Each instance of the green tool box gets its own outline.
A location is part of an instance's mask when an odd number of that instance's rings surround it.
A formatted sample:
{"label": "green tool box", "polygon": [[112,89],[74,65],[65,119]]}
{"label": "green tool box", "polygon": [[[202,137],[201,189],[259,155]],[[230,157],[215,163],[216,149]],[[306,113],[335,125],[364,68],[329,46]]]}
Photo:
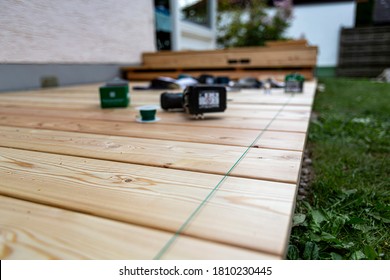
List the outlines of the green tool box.
{"label": "green tool box", "polygon": [[115,79],[107,83],[99,88],[100,94],[101,108],[127,107],[130,103],[129,88],[128,82],[119,78],[115,78]]}
{"label": "green tool box", "polygon": [[297,73],[291,73],[293,74],[286,75],[285,78],[285,92],[288,93],[302,93],[303,91],[304,80],[305,80],[304,76],[301,75]]}

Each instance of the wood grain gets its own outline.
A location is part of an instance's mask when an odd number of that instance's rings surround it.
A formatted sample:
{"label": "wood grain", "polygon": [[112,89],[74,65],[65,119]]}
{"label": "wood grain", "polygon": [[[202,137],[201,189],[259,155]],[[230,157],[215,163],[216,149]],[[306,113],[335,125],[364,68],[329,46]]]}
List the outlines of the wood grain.
{"label": "wood grain", "polygon": [[[205,114],[207,116],[223,118],[230,117],[234,118],[243,117],[257,119],[272,119],[280,109],[281,105],[275,110],[263,110],[255,105],[249,105],[244,109],[234,108],[229,106],[225,112],[221,113],[215,113]],[[0,112],[16,114],[22,113],[23,114],[34,111],[26,97],[19,97],[20,106],[9,107],[7,108],[3,102],[8,99],[17,104],[16,99],[11,96],[2,99],[3,106],[0,107]],[[293,121],[307,121],[310,116],[308,111],[283,111],[278,115],[278,119]],[[69,109],[76,109],[80,106],[86,106],[86,103],[75,104],[74,108],[72,104],[66,104],[66,99],[70,97],[65,97],[57,100],[52,96],[49,103],[44,102],[40,102],[40,97],[34,97],[32,98],[37,106],[41,105],[43,107],[47,104],[55,102],[62,102],[65,109],[69,106]],[[131,106],[133,107],[121,109],[122,115],[125,114],[122,119],[128,121],[133,120],[139,113],[139,111],[135,105]],[[169,119],[173,117],[173,113],[160,110],[159,115]],[[75,113],[68,110],[62,110],[60,112],[56,111],[58,116],[61,112],[61,117],[67,116],[64,114],[70,114]],[[102,109],[94,107],[89,109],[98,112]],[[188,118],[188,116],[181,111],[180,114]],[[141,102],[137,104],[154,103],[152,102]],[[105,110],[104,111],[110,112],[112,109]],[[47,114],[46,110],[42,112]],[[48,100],[50,99],[46,98],[44,99]]]}
{"label": "wood grain", "polygon": [[[252,52],[257,52],[269,49],[271,46],[273,50],[275,47],[282,48],[286,48],[291,49],[296,47],[301,49],[303,47],[308,46],[307,40],[300,40],[276,41],[266,41],[264,47],[260,47],[256,46],[252,47],[239,47],[226,49],[206,50],[184,50],[174,51],[174,53],[184,55],[193,55],[194,53],[209,54],[213,54],[217,53],[222,54],[228,52],[232,53],[237,52],[235,53]],[[153,57],[166,56],[172,56],[172,51],[163,50],[158,52],[143,52],[143,56]]]}
{"label": "wood grain", "polygon": [[220,128],[216,127],[211,128],[205,127],[190,127],[185,125],[175,126],[158,123],[154,123],[146,125],[134,122],[118,122],[114,123],[110,121],[71,119],[67,118],[40,117],[18,115],[2,114],[0,109],[0,125],[7,126],[66,131],[110,135],[124,136],[153,139],[169,140],[200,143],[216,144],[247,147],[260,133],[263,133],[261,140],[257,143],[258,147],[263,148],[291,150],[302,151],[304,142],[305,134],[301,133],[288,132],[268,131],[263,132],[254,130]]}
{"label": "wood grain", "polygon": [[191,76],[198,77],[206,72],[211,75],[216,76],[226,76],[233,80],[237,80],[241,78],[254,77],[260,80],[264,80],[272,77],[280,81],[284,79],[286,75],[291,74],[291,72],[298,72],[308,80],[313,80],[315,76],[313,68],[296,68],[282,69],[274,68],[266,69],[246,68],[244,72],[241,68],[233,68],[230,70],[225,70],[222,68],[216,70],[214,69],[209,69],[208,71],[193,69],[187,69],[185,70],[173,68],[163,69],[151,69],[148,67],[142,66],[144,67],[126,67],[126,78],[132,82],[135,81],[149,81],[157,77],[164,76],[176,79],[181,73],[190,74]]}
{"label": "wood grain", "polygon": [[[203,173],[197,173],[82,158],[10,149],[0,147],[0,171],[1,175],[0,192],[5,195],[46,204],[139,225],[175,232],[220,181],[222,176]],[[264,181],[229,177],[222,184],[219,189],[185,231],[183,234],[203,239],[283,256],[285,250],[290,221],[294,203],[295,185]]]}
{"label": "wood grain", "polygon": [[[304,93],[293,95],[285,94],[282,89],[274,89],[269,96],[258,90],[244,90],[228,93],[228,108],[225,113],[206,115],[203,121],[193,120],[183,113],[157,111],[160,121],[152,124],[136,123],[137,105],[158,104],[161,91],[131,91],[131,107],[101,110],[98,92],[100,84],[13,93],[0,94],[0,225],[0,257],[7,259],[51,259],[149,259],[154,257],[190,216],[190,221],[163,257],[171,259],[263,259],[284,258],[288,243],[302,156],[316,85],[315,81],[305,83]],[[199,212],[193,213],[204,202]],[[257,136],[262,137],[253,143]]]}
{"label": "wood grain", "polygon": [[[100,103],[98,91],[98,86],[89,92],[84,93],[75,95],[74,98],[70,98],[66,91],[42,91],[26,94],[21,93],[15,94],[1,94],[1,104],[8,105],[21,103],[27,105],[36,106],[40,104],[48,106],[49,105],[65,108],[79,108],[100,109]],[[273,89],[271,95],[264,95],[261,90],[244,90],[241,92],[228,92],[228,109],[230,104],[234,104],[269,105],[284,105],[291,95],[284,93],[283,89]],[[145,104],[160,104],[160,94],[165,90],[153,90],[155,91],[130,92],[131,98],[131,106],[134,107]],[[311,82],[305,82],[305,89],[303,94],[297,94],[288,105],[303,106],[311,106],[313,100],[315,83]],[[70,91],[78,91],[71,88]],[[47,92],[50,94],[42,94]]]}
{"label": "wood grain", "polygon": [[292,72],[298,72],[306,77],[306,79],[313,79],[314,69],[316,64],[317,52],[317,47],[311,47],[302,42],[287,44],[280,44],[276,43],[266,47],[256,47],[238,48],[219,50],[193,51],[166,51],[155,53],[143,53],[141,66],[122,67],[125,76],[130,80],[149,80],[161,76],[167,76],[175,78],[182,73],[190,74],[196,77],[205,73],[217,76],[227,76],[231,79],[237,79],[249,76],[264,79],[271,77],[275,77],[281,80],[288,74]]}
{"label": "wood grain", "polygon": [[[278,67],[282,68],[305,67],[314,67],[316,63],[317,47],[309,47],[303,46],[295,47],[287,49],[283,48],[277,48],[261,47],[240,51],[240,49],[236,49],[232,51],[228,49],[220,51],[194,51],[190,53],[186,52],[166,52],[161,55],[158,53],[152,55],[146,54],[143,55],[143,65],[150,68],[163,69],[165,68],[192,69],[202,68],[200,69],[223,67],[240,67],[245,68],[249,67],[268,68]],[[239,61],[243,59],[248,60],[248,63],[242,64],[238,63],[230,64],[228,60],[235,60]],[[127,71],[130,68],[122,68]]]}
{"label": "wood grain", "polygon": [[[161,119],[157,124],[176,125],[184,125],[194,127],[212,127],[254,130],[258,131],[266,128],[271,131],[282,131],[291,132],[306,133],[308,126],[308,120],[286,120],[277,118],[269,125],[272,119],[257,119],[250,117],[228,117],[221,113],[210,114],[206,115],[204,120],[195,120],[188,115],[181,112],[168,112],[158,111],[157,116]],[[58,110],[56,114],[57,116],[64,117],[71,119],[76,118],[83,118],[86,116],[92,116],[97,119],[105,119],[106,113],[115,112],[115,118],[120,118],[127,119],[128,122],[136,123],[136,119],[139,114],[138,112],[124,109],[122,110],[97,110],[94,108],[94,113],[89,112],[89,113],[74,111],[66,111],[66,113],[62,110]],[[46,112],[45,108],[41,107],[41,111]],[[126,114],[128,116],[122,117],[118,116]],[[0,109],[0,113],[4,112]],[[40,115],[46,115],[45,113],[41,114]]]}
{"label": "wood grain", "polygon": [[[246,149],[245,147],[206,144],[139,138],[113,136],[44,130],[35,130],[23,128],[0,127],[0,146],[77,156],[102,159],[146,165],[217,174],[224,175],[242,155]],[[265,179],[283,182],[296,183],[297,176],[300,166],[301,152],[258,148],[251,148],[257,150],[256,155],[248,166],[244,161],[239,164],[239,171],[235,170],[234,175],[247,178]],[[256,161],[256,173],[253,172],[253,161]]]}
{"label": "wood grain", "polygon": [[[77,259],[100,259],[104,260],[113,259],[152,259],[167,241],[172,237],[170,233],[79,213],[2,196],[0,196],[0,259]],[[164,259],[215,259],[277,259],[277,256],[243,249],[196,239],[184,236],[180,236],[168,252],[164,255]]]}

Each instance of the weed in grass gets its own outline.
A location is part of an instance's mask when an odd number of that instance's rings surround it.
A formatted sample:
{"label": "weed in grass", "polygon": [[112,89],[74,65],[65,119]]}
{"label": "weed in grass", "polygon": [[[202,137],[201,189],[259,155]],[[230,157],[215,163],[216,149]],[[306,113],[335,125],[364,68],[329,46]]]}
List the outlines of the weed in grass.
{"label": "weed in grass", "polygon": [[328,79],[323,81],[325,85],[325,92],[317,93],[314,108],[319,117],[310,123],[308,145],[312,158],[315,177],[310,185],[312,195],[309,199],[297,202],[296,213],[293,220],[293,227],[287,259],[390,259],[390,116],[390,85],[373,83],[369,81],[338,79]]}

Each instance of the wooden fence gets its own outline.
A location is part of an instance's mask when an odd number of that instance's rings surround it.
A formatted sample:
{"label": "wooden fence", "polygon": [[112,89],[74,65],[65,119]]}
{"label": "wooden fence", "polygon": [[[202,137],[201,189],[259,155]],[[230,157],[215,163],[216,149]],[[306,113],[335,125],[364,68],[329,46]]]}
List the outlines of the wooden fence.
{"label": "wooden fence", "polygon": [[390,26],[379,26],[375,27],[349,28],[342,29],[340,37],[339,60],[337,72],[337,76],[356,77],[376,77],[386,68],[390,68]]}

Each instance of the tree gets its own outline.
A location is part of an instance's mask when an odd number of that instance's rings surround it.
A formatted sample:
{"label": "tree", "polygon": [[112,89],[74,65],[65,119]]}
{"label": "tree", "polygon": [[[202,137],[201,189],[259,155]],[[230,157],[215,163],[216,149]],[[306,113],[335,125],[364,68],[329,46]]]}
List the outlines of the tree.
{"label": "tree", "polygon": [[281,40],[286,39],[283,34],[290,25],[292,17],[292,0],[273,0],[276,10],[273,16],[267,9],[266,1],[262,0],[219,0],[218,23],[218,31],[219,35],[217,41],[220,46],[225,48],[232,47],[255,46],[261,46],[265,44],[265,41],[272,40]]}

